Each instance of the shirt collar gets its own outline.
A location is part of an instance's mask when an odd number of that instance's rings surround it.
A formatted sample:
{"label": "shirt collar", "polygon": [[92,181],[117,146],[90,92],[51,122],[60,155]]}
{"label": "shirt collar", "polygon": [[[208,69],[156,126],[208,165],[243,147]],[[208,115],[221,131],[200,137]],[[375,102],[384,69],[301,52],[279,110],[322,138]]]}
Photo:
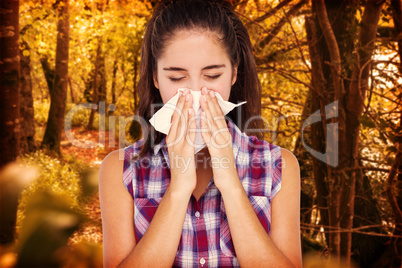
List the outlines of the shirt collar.
{"label": "shirt collar", "polygon": [[163,147],[165,146],[166,148],[165,143],[166,145],[166,136],[164,137],[163,138],[160,143],[155,145],[153,149],[154,153],[154,155],[158,154],[159,150]]}

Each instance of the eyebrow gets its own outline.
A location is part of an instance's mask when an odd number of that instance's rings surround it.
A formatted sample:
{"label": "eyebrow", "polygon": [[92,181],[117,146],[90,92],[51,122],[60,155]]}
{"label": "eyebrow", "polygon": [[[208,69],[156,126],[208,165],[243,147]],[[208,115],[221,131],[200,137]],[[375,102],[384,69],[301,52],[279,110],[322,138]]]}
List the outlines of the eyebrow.
{"label": "eyebrow", "polygon": [[[221,65],[216,64],[214,65],[210,65],[203,68],[202,67],[203,72],[205,70],[217,69],[224,68],[227,66],[224,64],[219,64]],[[186,69],[179,67],[164,67],[163,70],[168,71],[187,71]]]}

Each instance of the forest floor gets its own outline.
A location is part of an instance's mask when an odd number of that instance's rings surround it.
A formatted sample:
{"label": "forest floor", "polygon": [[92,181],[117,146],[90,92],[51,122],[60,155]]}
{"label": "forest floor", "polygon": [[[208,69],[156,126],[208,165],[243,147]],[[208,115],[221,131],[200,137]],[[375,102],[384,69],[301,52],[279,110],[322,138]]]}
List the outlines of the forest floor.
{"label": "forest floor", "polygon": [[[61,145],[61,151],[64,156],[70,155],[85,163],[98,172],[101,163],[107,154],[117,149],[118,149],[118,140],[113,143],[112,139],[109,143],[109,138],[113,136],[109,132],[105,132],[105,138],[100,137],[98,130],[87,130],[82,127],[78,127],[76,128],[72,128],[72,132],[70,136],[70,140],[63,134]],[[96,192],[93,196],[88,198],[84,205],[83,209],[88,219],[74,235],[70,238],[70,243],[77,243],[82,242],[93,243],[101,245],[102,241],[102,228],[100,206],[98,193]],[[75,141],[71,141],[71,136],[74,137]]]}

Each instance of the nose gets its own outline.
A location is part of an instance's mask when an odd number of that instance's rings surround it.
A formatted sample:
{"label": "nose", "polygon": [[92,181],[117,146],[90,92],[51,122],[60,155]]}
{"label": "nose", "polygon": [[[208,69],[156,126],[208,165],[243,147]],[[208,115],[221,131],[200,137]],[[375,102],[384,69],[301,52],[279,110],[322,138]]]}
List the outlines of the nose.
{"label": "nose", "polygon": [[193,78],[189,79],[189,85],[188,85],[191,90],[196,91],[201,91],[201,90],[204,86],[204,85],[201,80],[200,78]]}

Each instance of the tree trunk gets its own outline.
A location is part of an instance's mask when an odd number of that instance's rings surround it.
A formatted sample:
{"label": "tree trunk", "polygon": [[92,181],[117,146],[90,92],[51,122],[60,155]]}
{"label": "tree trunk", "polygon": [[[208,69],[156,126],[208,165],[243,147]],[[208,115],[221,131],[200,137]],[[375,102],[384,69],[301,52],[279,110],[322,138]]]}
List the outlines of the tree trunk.
{"label": "tree trunk", "polygon": [[[20,106],[19,101],[20,79],[19,35],[19,0],[13,1],[0,1],[0,10],[1,14],[0,19],[0,171],[8,163],[14,161],[19,154],[20,134]],[[8,222],[1,222],[0,231],[0,244],[6,244],[12,242],[14,238],[15,224],[16,219],[13,217]],[[2,215],[7,212],[2,208]]]}
{"label": "tree trunk", "polygon": [[112,98],[112,104],[116,104],[116,76],[118,68],[118,62],[116,58],[114,61],[113,67],[112,84],[111,88]]}
{"label": "tree trunk", "polygon": [[[327,101],[322,99],[316,92],[325,92],[326,81],[322,69],[322,64],[323,60],[320,54],[317,46],[318,42],[317,31],[315,24],[311,18],[306,18],[306,30],[309,47],[309,51],[312,64],[311,74],[312,78],[312,85],[315,91],[311,91],[311,114],[318,110],[319,110],[323,103]],[[325,226],[329,226],[329,213],[328,209],[329,205],[329,190],[325,179],[327,176],[327,169],[325,164],[314,157],[313,158],[313,174],[316,187],[317,195],[316,201],[319,208],[321,219],[321,224]],[[311,143],[314,150],[321,152],[325,151],[325,138],[322,124],[317,123],[311,125]],[[328,235],[326,235],[326,240],[328,241]]]}
{"label": "tree trunk", "polygon": [[19,154],[20,138],[20,106],[19,102],[20,80],[20,68],[19,45],[19,0],[9,1],[0,1],[0,8],[1,12],[0,21],[0,105],[0,168],[6,164],[16,159]]}
{"label": "tree trunk", "polygon": [[[310,46],[310,54],[312,65],[312,79],[315,90],[312,97],[316,99],[312,101],[313,111],[321,109],[321,121],[323,125],[312,125],[312,142],[316,147],[318,151],[326,148],[328,152],[338,147],[339,151],[335,157],[339,160],[337,165],[330,165],[326,162],[327,172],[316,159],[314,163],[314,173],[317,189],[317,198],[321,198],[320,189],[327,187],[329,194],[328,206],[329,210],[329,226],[334,229],[330,233],[329,248],[332,256],[337,260],[342,255],[348,263],[351,256],[351,230],[353,226],[355,189],[356,179],[362,180],[362,176],[356,172],[343,172],[345,168],[353,168],[358,167],[357,158],[358,154],[359,118],[363,109],[365,90],[368,86],[368,70],[369,64],[363,64],[372,58],[372,45],[374,41],[380,12],[383,4],[373,0],[367,1],[362,20],[358,40],[359,48],[357,52],[357,58],[355,66],[351,65],[349,60],[353,58],[354,44],[357,37],[354,37],[356,4],[354,1],[341,1],[341,2],[318,0],[311,3],[318,22],[316,42],[311,42],[312,23],[306,22],[307,31],[310,27],[308,35]],[[333,116],[329,123],[338,123],[338,130],[330,133],[326,130],[326,119],[324,113],[324,107],[334,101],[338,101],[336,106],[337,122]],[[338,137],[334,144],[329,144],[329,136]],[[351,82],[342,78],[344,77],[352,77]],[[314,52],[314,43],[316,52]]]}
{"label": "tree trunk", "polygon": [[73,88],[71,78],[69,75],[68,79],[68,83],[70,91],[70,96],[72,104],[73,103],[75,103],[74,91]]}
{"label": "tree trunk", "polygon": [[44,73],[45,79],[47,83],[49,91],[49,95],[51,95],[51,93],[54,87],[54,81],[55,73],[54,69],[50,66],[48,58],[46,55],[41,55],[40,61]]}
{"label": "tree trunk", "polygon": [[[395,144],[397,151],[394,162],[389,173],[387,182],[388,184],[386,191],[389,202],[395,216],[395,222],[394,237],[393,237],[390,250],[395,251],[396,260],[391,261],[396,265],[401,265],[402,253],[402,204],[402,137],[400,133],[395,133],[395,137],[397,137]],[[401,0],[391,0],[391,4],[393,9],[393,17],[395,32],[395,36],[397,36],[398,44],[399,64],[398,69],[400,74],[402,74],[402,5]],[[399,120],[399,129],[402,129],[402,112]],[[401,112],[400,108],[398,112]]]}
{"label": "tree trunk", "polygon": [[20,149],[21,153],[26,153],[35,151],[36,147],[34,139],[35,131],[34,111],[33,102],[32,90],[31,67],[31,63],[30,54],[31,50],[25,40],[22,40],[21,45],[22,49],[20,51],[20,67],[21,77],[20,81],[21,85],[20,90],[20,108],[21,130]]}
{"label": "tree trunk", "polygon": [[[356,189],[355,208],[354,223],[353,227],[356,228],[363,226],[375,226],[365,230],[365,232],[382,233],[383,231],[381,227],[377,227],[382,225],[380,206],[375,198],[373,198],[373,189],[370,183],[370,177],[363,175],[362,180],[356,180]],[[358,233],[352,233],[352,248],[353,258],[360,267],[379,267],[373,264],[381,257],[385,249],[385,243],[390,240],[388,237],[376,236]]]}
{"label": "tree trunk", "polygon": [[[313,2],[313,9],[317,17],[318,22],[325,40],[325,44],[328,50],[330,57],[330,62],[331,66],[330,71],[330,80],[327,81],[328,83],[333,82],[330,88],[334,91],[327,94],[329,95],[334,95],[334,100],[339,100],[343,98],[344,93],[343,82],[339,74],[341,74],[341,57],[337,41],[330,21],[329,20],[326,7],[324,0],[318,0]],[[340,234],[338,231],[340,227],[339,216],[339,209],[341,194],[341,184],[338,179],[333,177],[333,168],[326,163],[327,181],[327,186],[329,189],[328,211],[329,215],[329,225],[333,228],[330,233],[329,238],[329,248],[332,258],[339,260],[341,247],[340,246],[341,241]],[[339,130],[340,134],[339,141],[342,145],[342,134],[345,130],[344,121],[344,116],[342,111],[338,112],[340,114],[339,123]],[[325,101],[323,106],[321,103],[319,106],[321,110],[321,115],[322,119],[325,119],[324,105],[328,104],[331,100],[330,98],[326,100],[320,100],[318,102]],[[326,127],[323,126],[322,131],[326,146],[328,142],[327,138],[330,133],[326,133]],[[318,77],[319,82],[322,87],[325,80],[325,77]],[[321,62],[321,66],[317,66],[316,69],[320,68],[317,72],[319,75],[323,64]],[[324,125],[326,120],[321,120]],[[319,172],[323,172],[320,167]],[[315,57],[311,54],[311,58]],[[320,177],[317,179],[321,181]]]}
{"label": "tree trunk", "polygon": [[98,97],[98,101],[101,102],[105,102],[105,108],[107,105],[106,106],[107,97],[106,76],[105,68],[106,70],[105,61],[105,53],[101,53],[100,58],[99,74]]}
{"label": "tree trunk", "polygon": [[[365,6],[363,16],[360,25],[358,44],[357,59],[352,74],[352,78],[346,98],[346,105],[344,108],[347,114],[346,121],[346,131],[344,139],[345,141],[344,146],[340,142],[340,159],[345,159],[347,162],[342,166],[355,167],[359,166],[358,160],[360,128],[360,123],[359,119],[363,111],[366,93],[369,83],[369,73],[371,60],[374,48],[378,24],[380,18],[382,7],[385,1],[372,0],[368,0]],[[342,208],[344,209],[341,220],[341,227],[350,231],[341,233],[341,253],[349,261],[351,255],[352,235],[351,230],[353,227],[355,188],[356,178],[362,175],[356,171],[346,176],[349,187],[342,187]],[[343,177],[343,174],[338,174]]]}
{"label": "tree trunk", "polygon": [[[101,38],[98,38],[99,41],[96,55],[95,68],[93,82],[93,88],[92,101],[94,104],[98,104],[99,100],[98,89],[98,80],[99,66],[101,50]],[[94,117],[95,115],[96,110],[92,109],[90,114],[89,121],[87,127],[88,130],[92,130],[93,128]]]}
{"label": "tree trunk", "polygon": [[58,3],[58,28],[57,26],[58,33],[57,37],[56,60],[55,69],[54,86],[51,92],[51,102],[47,125],[42,144],[42,147],[45,147],[59,154],[60,154],[60,143],[64,120],[66,100],[67,95],[68,77],[69,44],[69,4],[68,0],[60,0]]}
{"label": "tree trunk", "polygon": [[[101,50],[102,42],[102,37],[100,36],[96,39],[98,39],[98,45],[96,53],[95,63],[95,67],[93,80],[92,95],[92,103],[99,105],[99,101],[106,101],[106,87],[105,64],[105,60]],[[86,129],[90,130],[94,128],[93,125],[95,114],[98,109],[92,109],[90,115],[88,124]],[[96,10],[103,14],[104,9],[105,7],[103,3],[96,3]],[[97,79],[99,75],[100,80]],[[105,105],[106,108],[106,102]]]}
{"label": "tree trunk", "polygon": [[[301,187],[300,212],[301,216],[300,220],[302,225],[308,224],[308,225],[312,223],[312,213],[316,208],[316,198],[314,198],[313,191],[309,185],[305,183],[307,177],[308,179],[312,173],[312,164],[305,160],[311,159],[311,156],[305,148],[303,147],[302,133],[299,133],[296,140],[295,145],[293,152],[297,159],[302,160],[303,158],[303,163],[300,163]],[[307,119],[311,111],[311,96],[307,96],[304,105],[301,116],[300,121],[303,122]],[[309,232],[310,236],[318,232],[315,230],[310,230]],[[307,138],[307,133],[303,137],[303,138]],[[317,222],[316,218],[313,223]],[[305,232],[302,230],[303,234]],[[311,144],[311,141],[308,142]]]}
{"label": "tree trunk", "polygon": [[399,61],[399,65],[398,70],[399,68],[399,73],[402,74],[402,1],[400,0],[391,0],[391,2],[393,13],[393,20],[394,24],[395,36],[397,37],[398,47]]}

